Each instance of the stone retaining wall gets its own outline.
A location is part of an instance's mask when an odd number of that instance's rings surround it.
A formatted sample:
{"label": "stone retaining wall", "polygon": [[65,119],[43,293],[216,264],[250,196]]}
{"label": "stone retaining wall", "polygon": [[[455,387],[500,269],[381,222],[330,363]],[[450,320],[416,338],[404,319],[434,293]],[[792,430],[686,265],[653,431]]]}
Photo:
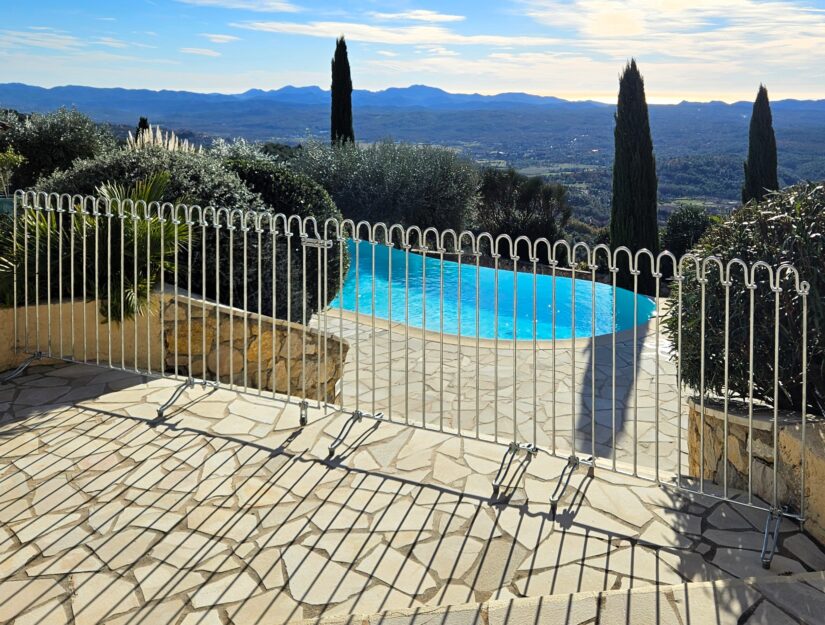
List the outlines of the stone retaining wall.
{"label": "stone retaining wall", "polygon": [[[164,342],[166,353],[166,365],[182,374],[212,380],[218,377],[223,382],[303,397],[307,399],[335,402],[339,394],[338,385],[349,348],[348,342],[333,335],[302,325],[215,304],[192,300],[191,313],[185,297],[167,299],[164,315]],[[177,330],[175,323],[177,309]]]}
{"label": "stone retaining wall", "polygon": [[[753,495],[771,503],[773,495],[774,446],[773,441],[773,411],[769,409],[754,409],[751,431],[747,412],[737,405],[730,405],[728,412],[727,457],[727,479],[729,488],[747,492],[749,473],[752,481]],[[821,486],[825,477],[825,421],[809,417],[806,427],[805,455],[806,471],[805,493],[806,509],[805,529],[819,540],[825,543],[825,490]],[[777,488],[779,503],[797,511],[801,510],[801,473],[802,459],[801,414],[780,412],[779,421],[777,455]],[[723,484],[724,450],[724,412],[721,404],[706,401],[704,411],[704,478],[716,484]],[[702,419],[699,399],[689,400],[688,447],[689,472],[692,477],[700,477],[702,445],[700,439]],[[749,444],[752,450],[752,457],[749,464]]]}

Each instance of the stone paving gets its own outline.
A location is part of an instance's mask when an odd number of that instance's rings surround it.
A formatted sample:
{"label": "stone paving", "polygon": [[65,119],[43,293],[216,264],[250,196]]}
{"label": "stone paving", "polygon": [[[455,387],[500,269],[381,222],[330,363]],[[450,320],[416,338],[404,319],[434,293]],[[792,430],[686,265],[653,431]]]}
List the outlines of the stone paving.
{"label": "stone paving", "polygon": [[687,472],[687,394],[679,392],[676,367],[670,357],[671,345],[663,334],[656,335],[656,321],[640,326],[635,341],[632,330],[617,334],[615,348],[611,336],[556,341],[538,341],[534,354],[532,341],[518,341],[514,351],[512,341],[500,340],[497,348],[491,339],[478,342],[465,336],[459,346],[457,337],[422,331],[362,315],[332,311],[309,324],[345,338],[350,346],[342,387],[344,406],[374,414],[380,412],[391,419],[500,442],[512,441],[515,421],[518,442],[530,441],[545,449],[568,453],[574,435],[577,452],[655,472],[658,445],[659,474],[663,480],[676,474],[681,449],[682,474]]}
{"label": "stone paving", "polygon": [[[395,609],[430,611],[443,606],[590,591],[614,591],[761,575],[777,576],[825,569],[825,552],[789,522],[782,522],[779,549],[770,571],[762,571],[759,560],[764,513],[694,496],[690,498],[633,477],[598,469],[593,479],[576,472],[554,518],[547,502],[565,462],[544,453],[514,462],[499,494],[490,487],[504,449],[501,445],[366,419],[357,423],[331,459],[327,448],[349,415],[310,410],[308,427],[298,428],[299,407],[282,401],[199,387],[186,391],[162,423],[153,423],[157,407],[172,394],[176,382],[80,365],[29,368],[25,375],[0,388],[0,623],[152,624],[279,623]],[[776,601],[770,608],[787,617],[787,607]]]}

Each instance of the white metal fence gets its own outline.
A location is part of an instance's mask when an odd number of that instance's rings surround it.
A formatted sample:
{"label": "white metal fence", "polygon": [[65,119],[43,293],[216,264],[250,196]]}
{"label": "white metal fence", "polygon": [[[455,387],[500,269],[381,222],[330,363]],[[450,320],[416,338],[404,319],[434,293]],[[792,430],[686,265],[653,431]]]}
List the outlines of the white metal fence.
{"label": "white metal fence", "polygon": [[[807,410],[798,421],[803,452],[791,473],[797,481],[781,498],[779,442],[783,360],[792,349],[800,367],[794,378],[802,406],[808,406],[808,285],[793,266],[684,256],[553,241],[331,220],[194,206],[105,201],[99,198],[17,192],[11,238],[11,281],[17,345],[33,359],[46,356],[181,380],[181,386],[159,412],[159,419],[184,388],[200,383],[320,405],[352,416],[330,447],[331,456],[358,419],[373,418],[507,444],[494,487],[503,484],[517,455],[526,463],[538,451],[569,458],[551,501],[558,502],[577,466],[629,473],[677,488],[767,510],[763,563],[770,563],[782,514],[805,519]],[[769,493],[754,485],[755,419],[768,410]],[[746,428],[747,482],[730,480],[729,428]],[[722,438],[718,467],[705,467],[708,404],[720,403]],[[764,407],[755,398],[755,375],[764,365],[773,371],[772,405]],[[691,390],[682,381],[687,342],[699,347],[699,380]],[[790,296],[802,330],[792,341],[782,334]],[[690,461],[689,396],[696,396],[697,437]],[[731,389],[728,376],[732,369],[749,380],[746,390]],[[756,316],[765,297],[773,301],[771,320]],[[749,293],[744,309],[730,293],[739,285]],[[632,292],[616,288],[625,269],[631,277]],[[758,326],[771,328],[771,345],[760,344]],[[733,402],[748,416],[744,423],[729,416]],[[669,332],[662,327],[667,306],[673,307]],[[650,284],[650,298],[638,295],[641,281]],[[721,296],[723,313],[705,314],[712,299],[717,312]],[[724,389],[715,399],[711,388]]]}

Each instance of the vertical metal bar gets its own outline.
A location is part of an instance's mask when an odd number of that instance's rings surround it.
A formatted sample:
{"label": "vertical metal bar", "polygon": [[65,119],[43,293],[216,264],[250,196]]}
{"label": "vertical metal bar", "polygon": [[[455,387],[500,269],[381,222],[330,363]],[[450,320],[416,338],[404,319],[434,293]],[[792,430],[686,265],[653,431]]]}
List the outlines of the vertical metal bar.
{"label": "vertical metal bar", "polygon": [[730,275],[722,279],[725,290],[724,351],[724,361],[723,384],[724,388],[723,405],[723,415],[724,419],[723,426],[723,498],[728,499],[728,462],[729,454],[728,443],[729,421],[729,350],[730,306]]}
{"label": "vertical metal bar", "polygon": [[[260,225],[260,223],[256,223],[257,243],[257,342],[258,348],[257,371],[257,379],[258,395],[261,396],[266,383],[263,378],[262,365],[263,345],[262,322],[263,313],[262,304],[262,295],[263,273],[262,258],[263,254],[262,237],[263,230]],[[274,350],[273,352],[273,370],[274,368]]]}
{"label": "vertical metal bar", "polygon": [[[133,252],[132,263],[133,271],[132,282],[135,299],[135,313],[133,319],[133,367],[136,372],[139,372],[138,359],[138,323],[139,291],[140,285],[138,279],[138,265],[139,261],[138,252],[138,215],[137,208],[133,206],[132,222],[131,225],[132,229],[131,236],[133,244]],[[147,292],[147,305],[148,303],[148,290]]]}
{"label": "vertical metal bar", "polygon": [[440,381],[439,404],[439,431],[443,432],[444,410],[444,251],[439,242],[439,347]]}
{"label": "vertical metal bar", "polygon": [[[87,288],[87,278],[84,274],[82,281],[82,296],[83,306],[82,310],[83,326],[83,360],[87,362],[88,358],[87,350],[88,348],[87,325],[87,305],[88,301]],[[82,266],[85,270],[87,266],[87,217],[85,213],[85,204],[83,204],[82,225],[81,231],[82,243]]]}
{"label": "vertical metal bar", "polygon": [[58,333],[59,347],[58,357],[62,359],[64,354],[64,340],[63,325],[64,321],[63,308],[63,232],[62,228],[63,216],[63,203],[61,195],[58,199],[57,209],[55,217],[57,244],[58,242],[58,265],[57,269],[58,273],[58,321],[59,329]]}
{"label": "vertical metal bar", "polygon": [[[100,287],[99,283],[100,267],[99,257],[101,216],[98,209],[98,204],[95,202],[93,210],[93,219],[95,239],[94,252],[95,256],[94,267],[94,298],[95,308],[94,317],[95,339],[95,361],[98,366],[100,363],[100,334],[99,330],[100,326],[99,319],[99,291]],[[161,230],[161,243],[163,234]]]}
{"label": "vertical metal bar", "polygon": [[[229,330],[228,364],[229,376],[229,389],[234,390],[235,383],[234,378],[234,309],[235,305],[234,298],[234,231],[235,229],[234,216],[230,214],[228,227],[229,233],[229,243],[228,247],[229,261],[229,310],[228,308]],[[176,307],[176,316],[177,314],[177,305]]]}
{"label": "vertical metal bar", "polygon": [[493,420],[494,426],[494,441],[498,443],[498,424],[499,414],[498,410],[499,388],[499,295],[499,256],[496,243],[493,253],[494,263],[494,416]]}
{"label": "vertical metal bar", "polygon": [[779,282],[780,278],[780,273],[778,270],[775,275],[776,285],[775,283],[774,330],[774,387],[773,410],[773,473],[772,496],[772,507],[775,511],[779,508],[778,493],[778,467],[779,461],[778,452],[779,406],[779,363],[780,355],[779,334],[780,312],[780,294],[782,290]]}
{"label": "vertical metal bar", "polygon": [[752,506],[753,484],[753,415],[754,393],[754,337],[755,315],[755,293],[756,287],[755,280],[752,278],[749,288],[749,340],[748,385],[749,389],[748,394],[748,504]]}
{"label": "vertical metal bar", "polygon": [[518,284],[518,268],[517,263],[519,257],[513,249],[511,259],[513,263],[513,307],[512,350],[513,354],[512,371],[513,378],[512,399],[513,443],[518,443],[517,416],[517,318]]}
{"label": "vertical metal bar", "polygon": [[248,220],[249,214],[247,211],[242,218],[243,250],[243,366],[243,384],[244,392],[248,392],[249,388],[248,369],[248,352],[249,334],[248,330],[249,316],[248,279]]}
{"label": "vertical metal bar", "polygon": [[376,415],[376,369],[377,365],[376,358],[376,312],[375,308],[376,274],[375,256],[377,243],[374,238],[374,233],[370,232],[371,259],[371,286],[370,290],[371,300],[371,361],[370,365],[372,385],[371,400],[371,414]]}
{"label": "vertical metal bar", "polygon": [[404,244],[405,256],[405,322],[404,326],[405,340],[405,423],[409,425],[409,356],[410,352],[409,329],[409,308],[410,286],[409,263],[409,245],[406,240]]}
{"label": "vertical metal bar", "polygon": [[392,268],[393,246],[391,236],[387,235],[386,241],[388,257],[388,311],[388,325],[387,336],[389,345],[388,346],[387,362],[388,370],[388,399],[387,406],[388,420],[392,420],[393,399],[392,396],[393,389],[392,366],[393,344],[393,322],[392,289],[393,285],[392,276]]}
{"label": "vertical metal bar", "polygon": [[682,349],[682,326],[683,304],[683,277],[680,273],[678,280],[677,341],[676,376],[677,398],[677,412],[678,416],[677,427],[677,486],[682,487],[682,481],[682,362],[683,358]]}
{"label": "vertical metal bar", "polygon": [[[106,274],[107,302],[107,338],[108,360],[108,366],[112,369],[112,295],[111,274],[113,266],[112,251],[111,247],[113,215],[111,203],[107,203],[107,244],[106,263],[107,261]],[[122,302],[121,304],[121,313],[122,311]]]}
{"label": "vertical metal bar", "polygon": [[638,351],[638,275],[640,273],[636,264],[637,259],[633,260],[633,281],[634,285],[633,292],[633,365],[631,368],[633,372],[632,381],[633,386],[634,406],[633,443],[633,475],[638,477],[638,446],[639,442],[638,435],[638,381],[637,377],[638,361],[639,356]]}
{"label": "vertical metal bar", "polygon": [[577,282],[575,264],[575,249],[573,252],[573,258],[569,260],[571,275],[571,372],[570,382],[572,391],[571,396],[571,456],[577,457],[576,436],[576,421],[577,417],[576,402],[577,393],[575,391],[577,379],[576,364],[577,335],[576,320],[576,300]]}
{"label": "vertical metal bar", "polygon": [[806,496],[806,455],[807,447],[806,442],[807,408],[807,331],[808,303],[807,301],[808,293],[806,288],[802,293],[802,388],[801,403],[802,417],[801,432],[802,438],[800,468],[800,517],[805,520]]}
{"label": "vertical metal bar", "polygon": [[[151,207],[147,205],[146,216],[145,214],[146,222],[145,226],[146,234],[145,238],[146,254],[146,282],[145,286],[147,294],[146,297],[146,334],[147,356],[146,369],[150,375],[152,371],[151,350],[151,316],[152,318],[151,301],[152,292],[151,283],[151,234],[152,226]],[[201,274],[202,283],[205,279],[206,273],[204,268]],[[162,348],[159,353],[163,353]],[[137,238],[137,232],[134,237]]]}
{"label": "vertical metal bar", "polygon": [[426,270],[427,254],[426,241],[422,241],[422,326],[421,330],[422,342],[422,401],[422,412],[421,416],[422,420],[422,427],[426,427],[426,381],[427,377],[426,360],[427,341],[426,330]]}
{"label": "vertical metal bar", "polygon": [[51,201],[47,201],[46,210],[47,223],[46,230],[46,288],[47,312],[47,341],[48,354],[52,356],[52,341],[51,312],[52,308],[51,301],[51,269],[52,265],[51,252],[51,237],[52,223],[53,219],[52,214],[54,209]]}
{"label": "vertical metal bar", "polygon": [[124,205],[119,203],[120,244],[119,248],[120,262],[120,317],[121,321],[120,326],[120,345],[121,369],[125,369],[125,333],[126,311],[125,276],[126,271],[125,262],[125,227],[126,213]]}
{"label": "vertical metal bar", "polygon": [[532,442],[535,448],[538,446],[537,433],[537,354],[538,350],[537,341],[538,324],[537,315],[537,263],[538,259],[534,251],[532,261],[532,355],[532,398],[533,402],[532,411]]}
{"label": "vertical metal bar", "polygon": [[557,262],[555,258],[555,249],[553,249],[553,257],[551,267],[551,279],[552,283],[551,300],[551,376],[552,396],[551,415],[552,447],[552,454],[555,456],[557,452],[556,429],[556,404],[557,400],[556,383],[556,278]]}
{"label": "vertical metal bar", "polygon": [[457,295],[458,299],[457,304],[457,350],[458,354],[457,363],[457,428],[460,436],[462,432],[462,397],[463,393],[462,380],[462,327],[462,272],[463,274],[462,250],[459,242],[456,243],[457,251],[458,274],[457,277]]}
{"label": "vertical metal bar", "polygon": [[[316,348],[315,352],[316,364],[316,382],[315,393],[319,408],[322,397],[322,382],[321,377],[322,373],[321,362],[322,358],[324,359],[324,373],[326,370],[326,336],[323,334],[323,345],[324,349],[322,357],[321,351],[322,342],[321,323],[321,319],[326,304],[326,300],[321,298],[322,284],[326,285],[326,265],[321,266],[321,247],[316,247],[316,327],[317,332],[316,337]],[[326,383],[326,376],[323,380],[324,386]],[[324,254],[326,254],[326,247],[324,244]],[[326,399],[325,391],[322,398]],[[327,243],[324,238],[323,243]]]}
{"label": "vertical metal bar", "polygon": [[475,373],[476,383],[475,394],[476,416],[476,438],[480,438],[480,422],[481,418],[480,397],[480,297],[480,253],[477,249],[475,252],[476,265],[475,296]]}
{"label": "vertical metal bar", "polygon": [[215,377],[217,386],[221,384],[220,352],[221,340],[221,317],[220,313],[221,299],[221,276],[220,253],[221,247],[219,213],[215,213],[215,275],[216,279],[215,316]]}
{"label": "vertical metal bar", "polygon": [[179,222],[178,217],[179,205],[172,207],[173,243],[173,259],[172,261],[174,269],[174,331],[174,378],[179,380],[179,318],[179,270],[178,263],[179,233],[178,228]]}
{"label": "vertical metal bar", "polygon": [[[19,308],[17,279],[19,262],[18,253],[18,204],[19,196],[16,192],[13,199],[12,218],[12,256],[14,265],[13,268],[12,279],[13,297],[12,301],[13,311],[13,321],[14,343],[13,348],[15,355],[19,352],[20,338],[18,332],[18,312]],[[24,272],[24,281],[28,279]],[[28,345],[27,337],[24,345]]]}
{"label": "vertical metal bar", "polygon": [[70,251],[69,263],[70,271],[70,316],[71,338],[71,347],[72,359],[76,360],[78,356],[76,346],[75,317],[75,279],[76,227],[75,223],[76,219],[76,208],[70,198],[69,205]]}
{"label": "vertical metal bar", "polygon": [[[272,323],[271,329],[272,329],[271,341],[273,358],[272,363],[272,393],[274,398],[277,393],[277,380],[276,369],[278,358],[278,354],[276,342],[277,328],[277,303],[278,299],[277,294],[278,256],[277,237],[278,239],[277,226],[270,221],[272,245],[271,283],[272,287],[272,309],[271,313]],[[286,330],[289,331],[288,324],[285,324]]]}
{"label": "vertical metal bar", "polygon": [[301,272],[302,290],[301,294],[302,298],[302,308],[301,312],[302,326],[301,332],[302,338],[302,349],[301,360],[302,364],[301,377],[301,398],[304,402],[307,398],[306,375],[306,353],[307,349],[306,345],[307,317],[307,282],[306,278],[307,270],[306,266],[307,244],[307,235],[301,232],[301,243],[302,261]]}
{"label": "vertical metal bar", "polygon": [[612,347],[611,352],[611,419],[612,469],[615,473],[617,469],[617,456],[616,403],[616,345],[617,321],[617,269],[615,260],[611,260],[612,288],[612,322],[611,343]]}
{"label": "vertical metal bar", "polygon": [[344,283],[343,262],[346,244],[346,240],[343,234],[343,224],[339,223],[339,261],[338,266],[339,278],[338,285],[341,293],[339,307],[339,334],[338,338],[339,348],[339,362],[341,373],[341,396],[340,403],[342,411],[346,411],[345,402],[345,385],[343,382],[344,378],[343,343],[343,309],[344,305],[343,296]]}
{"label": "vertical metal bar", "polygon": [[[660,483],[660,477],[659,464],[660,460],[660,413],[661,409],[660,404],[660,357],[659,353],[660,345],[660,320],[659,316],[660,298],[660,273],[657,268],[655,275],[655,308],[656,312],[655,351],[655,399],[654,403],[655,407],[655,482]],[[634,324],[638,322],[638,320],[634,320]]]}
{"label": "vertical metal bar", "polygon": [[[159,298],[159,310],[161,337],[161,344],[159,347],[160,373],[164,372],[166,368],[166,347],[163,343],[167,334],[165,322],[165,310],[166,306],[165,295],[165,276],[166,272],[165,255],[165,231],[166,227],[165,216],[166,211],[164,203],[158,206],[159,214],[160,235],[159,250],[160,255],[159,266],[160,285]],[[215,274],[219,281],[218,266],[216,262]]]}
{"label": "vertical metal bar", "polygon": [[705,311],[706,285],[707,279],[704,274],[705,272],[703,267],[699,278],[701,286],[700,291],[700,435],[699,433],[700,445],[699,453],[700,461],[700,492],[704,494],[704,441],[705,419],[705,345],[706,323]]}
{"label": "vertical metal bar", "polygon": [[[194,322],[192,315],[192,301],[193,297],[192,288],[192,276],[193,272],[192,261],[193,233],[193,224],[191,211],[191,207],[187,212],[186,218],[187,236],[187,321],[188,326],[187,337],[187,375],[190,379],[194,379],[193,370],[193,360],[192,337]],[[201,335],[205,335],[204,319],[202,317],[201,322]]]}
{"label": "vertical metal bar", "polygon": [[34,293],[34,299],[33,303],[35,312],[35,335],[36,351],[42,352],[40,338],[40,303],[41,299],[40,290],[40,258],[41,254],[40,243],[40,238],[41,224],[43,223],[42,214],[38,212],[39,207],[37,199],[35,199],[35,205],[32,211],[33,225],[35,232],[35,242],[34,259],[35,263],[34,272],[35,276]]}
{"label": "vertical metal bar", "polygon": [[[207,248],[208,242],[206,232],[206,216],[205,211],[202,211],[200,217],[202,250],[201,251],[201,281],[200,279],[201,291],[202,347],[202,364],[201,379],[206,381],[208,376],[207,363],[207,348],[206,337],[207,309],[206,266]],[[217,310],[218,303],[216,301],[215,305]],[[194,243],[190,241],[190,246]],[[216,275],[218,281],[220,277]]]}
{"label": "vertical metal bar", "polygon": [[355,309],[356,314],[355,325],[355,411],[360,413],[360,398],[361,394],[360,385],[360,326],[361,322],[360,317],[360,239],[358,239],[358,233],[356,230],[355,237]]}
{"label": "vertical metal bar", "polygon": [[593,253],[593,261],[591,265],[591,366],[591,456],[595,462],[596,454],[596,361],[597,357],[596,334],[596,272],[595,253]]}

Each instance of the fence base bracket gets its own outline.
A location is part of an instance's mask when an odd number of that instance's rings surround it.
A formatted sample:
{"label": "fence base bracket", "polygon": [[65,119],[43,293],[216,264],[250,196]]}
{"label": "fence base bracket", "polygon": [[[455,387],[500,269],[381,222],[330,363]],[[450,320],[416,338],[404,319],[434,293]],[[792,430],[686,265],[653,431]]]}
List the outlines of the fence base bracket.
{"label": "fence base bracket", "polygon": [[760,555],[761,563],[763,569],[770,569],[773,557],[776,550],[779,532],[783,516],[783,510],[778,508],[772,508],[768,513],[764,529],[762,550]]}
{"label": "fence base bracket", "polygon": [[195,382],[194,378],[188,377],[183,383],[178,386],[168,400],[159,407],[157,411],[157,416],[154,422],[159,422],[163,420],[165,412],[170,406],[174,404],[184,391],[195,386]]}
{"label": "fence base bracket", "polygon": [[551,510],[553,515],[555,516],[558,504],[568,487],[573,474],[578,467],[583,465],[588,467],[587,477],[592,478],[594,474],[595,462],[593,457],[582,459],[574,454],[568,457],[567,463],[563,469],[555,488],[550,498]]}
{"label": "fence base bracket", "polygon": [[384,415],[381,411],[373,415],[356,409],[346,421],[338,435],[328,447],[328,459],[333,456],[337,447],[346,439],[355,424],[359,422],[365,418],[369,418],[378,421],[384,420]]}
{"label": "fence base bracket", "polygon": [[31,355],[25,360],[13,371],[9,374],[1,378],[0,379],[0,383],[6,383],[20,376],[35,360],[39,360],[43,357],[42,352],[37,351]]}
{"label": "fence base bracket", "polygon": [[501,462],[499,469],[493,482],[493,487],[494,493],[498,491],[512,464],[513,460],[520,451],[524,451],[530,456],[536,455],[538,451],[537,447],[531,443],[522,443],[510,442]]}
{"label": "fence base bracket", "polygon": [[308,412],[309,404],[306,400],[300,401],[299,408],[300,412],[299,421],[300,426],[303,427],[307,425],[308,421]]}

